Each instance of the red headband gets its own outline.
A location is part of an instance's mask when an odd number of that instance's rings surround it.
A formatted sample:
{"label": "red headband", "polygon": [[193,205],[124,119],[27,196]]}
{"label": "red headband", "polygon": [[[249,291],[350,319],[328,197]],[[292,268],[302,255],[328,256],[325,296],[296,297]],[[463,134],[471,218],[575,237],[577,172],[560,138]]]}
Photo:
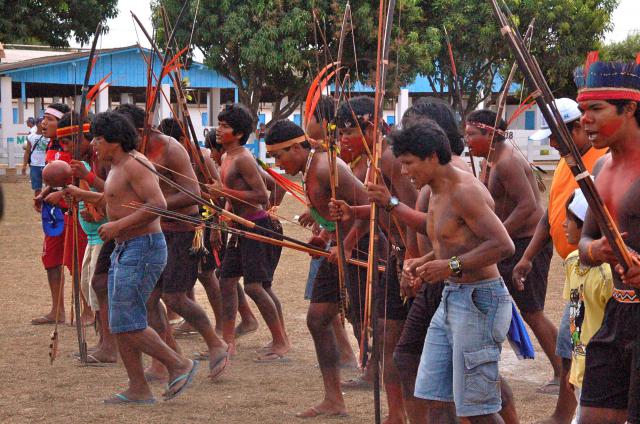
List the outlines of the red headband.
{"label": "red headband", "polygon": [[580,90],[577,98],[577,102],[593,100],[628,100],[640,102],[640,90],[628,88],[608,87],[600,87],[598,88],[587,88]]}
{"label": "red headband", "polygon": [[486,124],[474,121],[468,121],[467,124],[482,129],[489,131],[494,132],[499,135],[504,136],[506,135],[506,132],[500,129],[495,128]]}
{"label": "red headband", "polygon": [[[77,125],[72,125],[74,126],[69,126],[57,129],[56,134],[57,138],[66,137],[75,134],[79,134],[79,126]],[[82,132],[85,133],[89,133],[90,131],[90,125],[89,123],[85,123],[82,127]]]}

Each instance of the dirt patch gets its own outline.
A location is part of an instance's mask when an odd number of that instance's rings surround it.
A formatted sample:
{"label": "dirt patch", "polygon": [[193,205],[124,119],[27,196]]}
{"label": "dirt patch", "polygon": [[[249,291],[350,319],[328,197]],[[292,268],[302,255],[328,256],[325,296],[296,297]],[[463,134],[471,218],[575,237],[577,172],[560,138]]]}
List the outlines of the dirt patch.
{"label": "dirt patch", "polygon": [[[3,378],[0,400],[0,423],[46,423],[115,422],[145,423],[176,422],[208,422],[277,424],[299,422],[292,414],[316,403],[322,396],[322,385],[312,341],[305,324],[307,304],[303,296],[309,260],[307,255],[285,249],[275,277],[274,288],[282,301],[287,328],[293,344],[290,363],[263,365],[253,363],[255,351],[269,340],[268,330],[262,321],[259,331],[240,339],[238,353],[229,370],[218,383],[210,383],[201,372],[192,388],[172,402],[161,402],[152,407],[132,407],[102,406],[101,400],[126,387],[127,376],[121,364],[111,368],[89,368],[77,366],[71,355],[77,348],[75,329],[69,326],[60,327],[60,353],[55,363],[49,366],[48,349],[51,326],[30,326],[30,318],[46,313],[50,303],[46,277],[40,258],[43,237],[39,219],[30,206],[31,191],[27,182],[3,184],[6,201],[5,219],[0,223],[0,269],[2,273],[2,311],[0,315],[0,374]],[[512,386],[522,423],[531,423],[549,415],[555,405],[556,397],[538,394],[535,389],[551,376],[551,367],[535,341],[537,357],[534,361],[518,361],[506,343],[503,354],[502,369]],[[350,417],[342,420],[315,419],[314,423],[332,422],[357,423],[373,422],[373,397],[370,392],[350,391],[345,394]],[[559,257],[553,257],[547,300],[547,314],[555,324],[561,318],[563,273]],[[197,337],[178,339],[186,354],[204,349],[204,343]],[[300,205],[287,198],[280,213],[289,218],[300,213]],[[295,225],[284,223],[286,233],[301,239],[307,237],[307,233]],[[213,320],[213,315],[199,284],[195,293]],[[90,346],[97,340],[91,329],[88,334]],[[161,386],[153,386],[154,392],[158,398],[162,390]],[[69,306],[69,289],[65,294]]]}

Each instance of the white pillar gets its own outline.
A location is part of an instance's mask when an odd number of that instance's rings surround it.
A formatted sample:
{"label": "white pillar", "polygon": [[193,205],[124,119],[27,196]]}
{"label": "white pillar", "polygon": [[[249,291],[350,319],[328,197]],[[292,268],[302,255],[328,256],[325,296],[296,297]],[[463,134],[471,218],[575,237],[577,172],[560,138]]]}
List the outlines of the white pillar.
{"label": "white pillar", "polygon": [[163,119],[171,117],[171,108],[166,99],[170,99],[170,84],[161,84],[161,90],[165,94],[159,93],[159,105],[158,109],[159,113],[159,121]]}
{"label": "white pillar", "polygon": [[127,93],[121,93],[120,96],[120,104],[132,104],[133,102],[133,98],[131,94]]}
{"label": "white pillar", "polygon": [[11,77],[0,77],[0,104],[2,120],[2,135],[0,138],[0,148],[6,152],[8,164],[9,168],[14,168],[16,163],[14,151],[16,134],[13,123],[12,98],[12,81]]}
{"label": "white pillar", "polygon": [[75,97],[74,95],[74,100],[73,109],[76,113],[80,114],[80,110],[82,97],[81,95],[76,95]]}
{"label": "white pillar", "polygon": [[[95,112],[98,113],[107,111],[109,108],[109,88],[107,87],[102,90],[98,95],[95,106]],[[105,84],[107,83],[103,83],[103,85]]]}
{"label": "white pillar", "polygon": [[409,108],[409,89],[402,88],[399,94],[396,107],[396,125],[399,124],[405,111]]}
{"label": "white pillar", "polygon": [[221,95],[221,90],[218,88],[211,88],[207,96],[208,123],[208,125],[213,126],[218,126],[218,119],[217,117],[220,111]]}

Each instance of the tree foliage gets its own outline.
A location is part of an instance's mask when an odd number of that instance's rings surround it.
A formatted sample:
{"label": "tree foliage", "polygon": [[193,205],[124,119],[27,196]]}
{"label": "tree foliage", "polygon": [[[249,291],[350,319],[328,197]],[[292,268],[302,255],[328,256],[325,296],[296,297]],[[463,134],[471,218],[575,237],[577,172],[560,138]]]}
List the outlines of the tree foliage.
{"label": "tree foliage", "polygon": [[0,40],[4,43],[41,43],[56,47],[68,47],[68,40],[72,35],[78,43],[88,43],[92,37],[99,21],[114,17],[118,14],[117,5],[117,0],[74,0],[70,1],[48,0],[0,0],[0,8],[3,12],[0,18]]}
{"label": "tree foliage", "polygon": [[637,55],[640,54],[640,32],[636,32],[630,34],[627,38],[619,42],[615,42],[604,45],[599,49],[600,53],[600,59],[606,61],[613,61],[630,62],[635,61]]}
{"label": "tree foliage", "polygon": [[[274,103],[273,119],[284,117],[298,109],[315,74],[328,63],[336,58],[344,11],[344,2],[335,0],[218,0],[200,3],[196,28],[191,45],[202,51],[207,64],[238,86],[239,100],[256,113],[261,101],[268,99]],[[389,89],[393,90],[414,79],[419,70],[429,69],[431,65],[434,35],[433,31],[424,31],[425,23],[418,0],[400,1],[396,15],[391,57],[393,63],[389,70]],[[363,83],[371,83],[375,69],[377,41],[378,2],[357,0],[351,2],[352,9],[353,35],[348,33],[345,41],[342,76],[348,71],[353,82],[359,77]],[[178,0],[163,0],[152,5],[156,14],[161,4],[166,10],[171,22],[175,20],[183,3]],[[177,35],[180,45],[185,45],[189,40],[195,5],[194,1],[188,17]],[[161,28],[157,33],[160,43],[165,39]],[[159,19],[155,18],[157,30]]]}
{"label": "tree foliage", "polygon": [[[610,16],[618,0],[506,0],[520,33],[524,34],[531,20],[535,18],[531,49],[548,81],[550,86],[557,94],[575,91],[571,77],[573,69],[584,61],[587,52],[594,49],[610,25]],[[489,98],[496,76],[508,72],[514,60],[491,12],[488,0],[433,0],[423,3],[426,18],[432,30],[442,32],[445,25],[450,35],[457,69],[462,81],[462,91],[468,98],[466,112],[475,109],[480,102]],[[452,97],[452,75],[446,46],[444,42],[435,61],[435,71],[428,77],[434,91],[456,103],[457,99]],[[502,87],[493,87],[494,91]]]}

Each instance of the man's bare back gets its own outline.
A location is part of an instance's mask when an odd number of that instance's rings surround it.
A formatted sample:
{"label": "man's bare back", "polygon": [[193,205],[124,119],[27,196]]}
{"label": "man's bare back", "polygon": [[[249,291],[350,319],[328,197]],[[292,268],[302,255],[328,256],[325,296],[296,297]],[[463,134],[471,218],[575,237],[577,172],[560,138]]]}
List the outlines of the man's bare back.
{"label": "man's bare back", "polygon": [[[541,201],[540,193],[537,182],[530,165],[520,152],[507,142],[503,142],[497,159],[490,174],[488,188],[495,202],[495,212],[505,225],[512,240],[532,236],[538,223],[544,212]],[[517,206],[521,208],[516,215],[512,215]]]}
{"label": "man's bare back", "polygon": [[[157,168],[158,172],[187,189],[195,193],[200,193],[199,185],[196,181],[196,175],[193,169],[186,149],[176,140],[154,129],[150,132],[149,139],[146,148],[146,156],[153,164],[157,164]],[[176,189],[161,181],[160,184],[161,189],[167,201],[167,208],[180,213],[190,215],[198,214],[198,207],[195,201],[187,196],[181,193]]]}

